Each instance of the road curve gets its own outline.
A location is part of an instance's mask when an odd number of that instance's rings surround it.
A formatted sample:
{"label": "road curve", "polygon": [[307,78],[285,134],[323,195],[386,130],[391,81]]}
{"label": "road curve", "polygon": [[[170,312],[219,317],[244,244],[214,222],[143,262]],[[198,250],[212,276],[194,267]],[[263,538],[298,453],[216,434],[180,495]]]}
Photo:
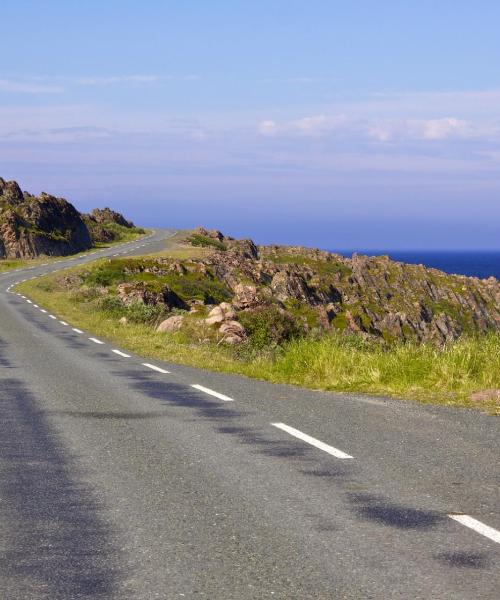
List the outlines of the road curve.
{"label": "road curve", "polygon": [[[205,598],[214,600],[279,599],[497,599],[500,582],[499,420],[479,413],[363,396],[320,393],[199,370],[140,357],[65,322],[15,292],[15,282],[97,258],[94,254],[0,275],[0,533],[1,547],[0,598],[7,600]],[[101,255],[144,253],[159,249],[169,232],[163,229],[146,240],[101,251]]]}

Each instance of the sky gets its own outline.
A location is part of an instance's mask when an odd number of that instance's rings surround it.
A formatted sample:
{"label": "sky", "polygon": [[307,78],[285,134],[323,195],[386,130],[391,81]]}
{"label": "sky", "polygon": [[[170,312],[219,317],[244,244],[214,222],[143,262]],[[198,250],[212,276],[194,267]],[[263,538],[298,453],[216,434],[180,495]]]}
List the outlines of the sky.
{"label": "sky", "polygon": [[332,249],[500,249],[500,2],[496,0],[381,0],[161,0],[44,0],[3,0],[0,45],[0,177],[17,180],[23,189],[66,197],[82,211],[107,204],[142,225],[184,228],[203,225],[237,237],[250,237],[261,243],[293,243]]}

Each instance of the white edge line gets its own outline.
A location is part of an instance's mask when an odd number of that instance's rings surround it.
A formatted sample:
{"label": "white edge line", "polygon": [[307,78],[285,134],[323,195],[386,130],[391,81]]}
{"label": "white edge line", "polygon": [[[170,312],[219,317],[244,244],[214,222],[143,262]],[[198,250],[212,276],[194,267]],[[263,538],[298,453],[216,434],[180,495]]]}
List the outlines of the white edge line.
{"label": "white edge line", "polygon": [[284,431],[295,437],[320,449],[340,459],[352,459],[352,456],[340,450],[329,445],[283,423],[270,423],[275,427]]}
{"label": "white edge line", "polygon": [[112,349],[112,352],[122,357],[129,358],[131,356],[121,351],[116,349]]}
{"label": "white edge line", "polygon": [[465,514],[448,514],[448,517],[471,529],[495,542],[500,544],[500,531],[496,530],[493,528]]}
{"label": "white edge line", "polygon": [[161,368],[156,366],[149,363],[142,363],[142,365],[157,372],[165,374],[171,373],[170,372]]}
{"label": "white edge line", "polygon": [[235,400],[225,395],[205,387],[198,384],[192,384],[191,387],[210,395],[218,398],[222,400],[227,402],[231,402]]}

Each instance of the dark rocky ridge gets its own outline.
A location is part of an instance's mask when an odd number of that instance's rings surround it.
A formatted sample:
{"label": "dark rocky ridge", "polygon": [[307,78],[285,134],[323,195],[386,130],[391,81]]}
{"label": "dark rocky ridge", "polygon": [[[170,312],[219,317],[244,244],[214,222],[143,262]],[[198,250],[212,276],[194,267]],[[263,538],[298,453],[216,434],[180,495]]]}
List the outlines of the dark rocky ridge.
{"label": "dark rocky ridge", "polygon": [[100,229],[100,236],[93,235],[81,214],[65,199],[56,197],[43,192],[38,196],[23,192],[15,181],[7,182],[0,177],[0,258],[34,258],[41,255],[54,256],[65,256],[89,249],[95,241],[111,241],[113,237],[112,232],[107,234],[106,223],[117,223],[128,228],[133,226],[119,214],[109,209],[93,210],[94,221]]}
{"label": "dark rocky ridge", "polygon": [[[397,340],[429,341],[438,345],[454,340],[464,334],[475,334],[500,330],[500,282],[493,277],[485,280],[471,277],[449,275],[435,269],[392,261],[386,256],[372,257],[355,255],[350,259],[334,253],[299,247],[275,246],[257,246],[250,240],[235,240],[216,231],[209,231],[199,228],[188,239],[189,244],[211,248],[203,257],[186,259],[162,258],[134,261],[125,268],[129,282],[137,275],[147,273],[179,286],[182,277],[201,283],[212,281],[226,291],[225,297],[236,311],[236,319],[244,317],[243,313],[273,307],[301,321],[306,329],[327,330],[331,328],[388,341]],[[190,299],[186,294],[182,299],[189,303]]]}

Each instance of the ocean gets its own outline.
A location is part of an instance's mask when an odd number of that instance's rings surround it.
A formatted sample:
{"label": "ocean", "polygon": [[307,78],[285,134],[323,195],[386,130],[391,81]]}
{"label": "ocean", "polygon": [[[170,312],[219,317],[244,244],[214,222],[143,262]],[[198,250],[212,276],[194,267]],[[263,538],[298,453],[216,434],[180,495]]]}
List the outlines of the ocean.
{"label": "ocean", "polygon": [[486,278],[492,276],[500,279],[500,251],[430,251],[391,250],[362,250],[343,249],[345,250],[329,250],[333,252],[337,252],[349,257],[355,252],[372,256],[377,255],[389,255],[391,259],[407,263],[422,264],[428,267],[436,268],[448,273],[465,275]]}

